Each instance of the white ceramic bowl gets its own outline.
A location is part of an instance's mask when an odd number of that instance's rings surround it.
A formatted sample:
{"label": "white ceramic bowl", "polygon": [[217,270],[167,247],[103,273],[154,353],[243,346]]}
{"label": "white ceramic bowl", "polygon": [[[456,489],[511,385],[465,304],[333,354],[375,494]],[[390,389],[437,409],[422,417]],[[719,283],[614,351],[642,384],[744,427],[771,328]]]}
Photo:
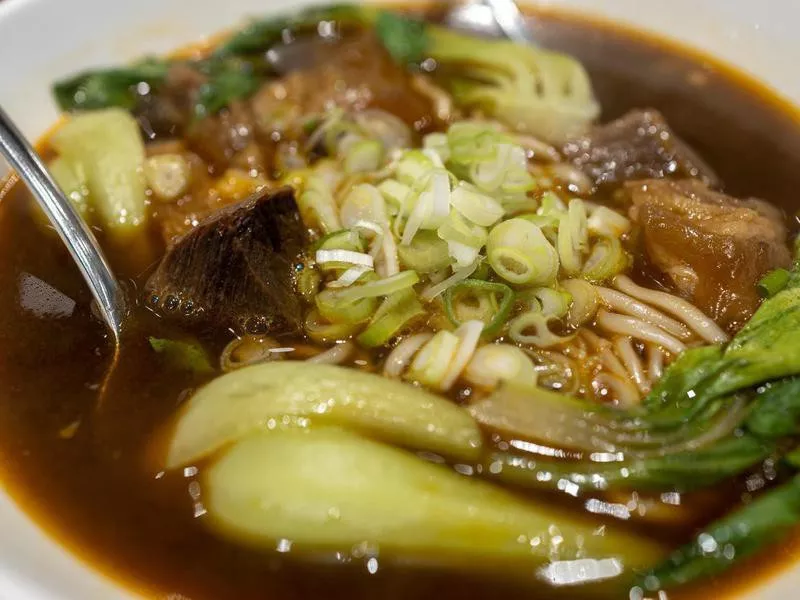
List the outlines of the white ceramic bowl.
{"label": "white ceramic bowl", "polygon": [[[84,67],[124,62],[144,54],[164,52],[236,25],[247,16],[297,8],[310,0],[231,0],[203,3],[193,0],[0,0],[0,103],[32,139],[38,138],[57,117],[49,92],[49,84],[58,77]],[[800,22],[800,2],[785,0],[670,0],[540,0],[539,5],[560,5],[617,20],[670,37],[706,51],[757,76],[794,103],[800,105],[800,83],[795,60],[800,54],[800,37],[796,33],[796,23]],[[47,599],[108,600],[131,597],[129,593],[69,555],[39,529],[0,490],[0,600],[43,600]],[[800,569],[789,568],[747,595],[764,600],[780,600],[800,597]],[[5,167],[0,161],[0,176]]]}

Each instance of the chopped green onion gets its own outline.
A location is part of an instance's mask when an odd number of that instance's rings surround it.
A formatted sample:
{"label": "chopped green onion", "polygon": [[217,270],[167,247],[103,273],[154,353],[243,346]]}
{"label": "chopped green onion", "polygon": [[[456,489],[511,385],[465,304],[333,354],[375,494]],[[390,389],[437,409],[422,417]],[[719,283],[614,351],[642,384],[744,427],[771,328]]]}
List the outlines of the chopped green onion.
{"label": "chopped green onion", "polygon": [[398,247],[392,234],[387,228],[382,233],[374,239],[371,251],[376,258],[376,271],[378,275],[385,278],[398,274],[400,270],[398,250]]}
{"label": "chopped green onion", "polygon": [[328,233],[343,229],[338,214],[338,208],[329,184],[323,177],[313,173],[306,180],[303,191],[297,198],[298,207],[303,220],[306,226],[320,229],[323,233]]}
{"label": "chopped green onion", "polygon": [[537,212],[538,215],[560,218],[561,214],[567,211],[567,205],[560,199],[558,195],[551,191],[548,191],[543,194],[540,201],[540,206]]}
{"label": "chopped green onion", "polygon": [[356,141],[346,151],[343,163],[344,170],[348,173],[359,173],[375,171],[379,168],[383,159],[384,147],[378,140],[364,139]]}
{"label": "chopped green onion", "polygon": [[[341,109],[337,109],[331,112],[331,118],[327,121],[316,131],[322,131],[323,145],[327,154],[332,157],[340,157],[347,152],[350,147],[365,137],[366,133],[355,123],[344,118],[344,113]],[[310,144],[315,136],[313,134],[309,140]]]}
{"label": "chopped green onion", "polygon": [[509,344],[487,344],[477,349],[471,360],[465,369],[464,376],[470,383],[491,389],[495,388],[502,383],[508,382],[523,386],[534,387],[537,382],[537,372],[531,358],[519,347]]}
{"label": "chopped green onion", "polygon": [[[536,347],[545,348],[557,345],[568,341],[574,336],[568,336],[562,337],[555,334],[549,329],[549,322],[554,318],[537,311],[531,311],[522,314],[513,319],[509,324],[509,337],[517,343],[536,346]],[[535,333],[531,334],[526,333],[530,328],[534,329]]]}
{"label": "chopped green onion", "polygon": [[357,112],[354,117],[356,121],[368,134],[371,138],[376,139],[388,150],[411,147],[412,141],[412,135],[410,127],[400,118],[389,112],[379,109],[372,108]]}
{"label": "chopped green onion", "polygon": [[317,309],[312,309],[308,314],[305,321],[305,330],[307,335],[313,340],[319,343],[333,343],[337,341],[347,339],[353,335],[359,328],[359,323],[332,323],[325,321]]}
{"label": "chopped green onion", "polygon": [[316,262],[323,268],[347,268],[353,266],[358,266],[372,268],[374,264],[374,258],[369,254],[338,249],[332,250],[317,250],[315,257]]}
{"label": "chopped green onion", "polygon": [[439,387],[447,373],[448,369],[456,354],[460,339],[454,334],[445,330],[440,330],[420,350],[415,357],[406,376],[409,379],[417,381],[430,387]]}
{"label": "chopped green onion", "polygon": [[480,247],[471,246],[453,241],[448,241],[447,243],[449,256],[453,258],[457,267],[464,267],[469,265],[479,258],[480,251]]}
{"label": "chopped green onion", "polygon": [[307,260],[302,263],[302,268],[296,275],[296,287],[303,299],[307,302],[313,302],[314,297],[318,291],[321,279],[319,272],[310,261]]}
{"label": "chopped green onion", "polygon": [[436,232],[424,230],[418,232],[410,244],[405,246],[399,245],[398,250],[399,258],[404,267],[425,274],[446,268],[451,261],[448,251],[447,243],[438,236]]}
{"label": "chopped green onion", "polygon": [[417,299],[413,289],[408,288],[399,291],[387,297],[375,313],[366,330],[361,333],[356,340],[363,346],[372,348],[382,346],[388,343],[390,339],[396,336],[415,319],[427,314]]}
{"label": "chopped green onion", "polygon": [[421,229],[436,229],[446,220],[450,213],[450,175],[445,169],[436,169],[430,171],[412,187],[411,201],[413,205],[404,227],[401,242],[404,246],[410,244],[417,232]]}
{"label": "chopped green onion", "polygon": [[504,211],[503,206],[491,197],[482,193],[471,185],[461,182],[453,191],[451,195],[451,202],[454,208],[464,217],[473,223],[485,227],[490,227],[503,217]]}
{"label": "chopped green onion", "polygon": [[327,234],[318,241],[315,246],[315,250],[345,250],[362,253],[366,250],[363,240],[357,231],[350,229],[343,229]]}
{"label": "chopped green onion", "polygon": [[433,160],[421,150],[411,150],[404,152],[396,168],[395,175],[399,182],[409,186],[413,186],[427,175],[427,174],[438,166],[434,160]]}
{"label": "chopped green onion", "polygon": [[560,318],[568,312],[573,299],[569,292],[546,287],[540,287],[518,293],[517,298],[525,302],[530,309],[536,312],[540,312],[547,317],[551,317]]}
{"label": "chopped green onion", "polygon": [[191,167],[186,159],[181,154],[160,154],[146,159],[144,166],[144,174],[148,185],[158,199],[169,202],[175,200],[187,192],[191,176]]}
{"label": "chopped green onion", "polygon": [[453,285],[468,278],[475,272],[478,267],[480,258],[471,265],[459,269],[455,269],[453,274],[442,281],[434,284],[423,290],[419,297],[424,301],[430,302],[444,292]]}
{"label": "chopped green onion", "polygon": [[506,322],[514,301],[514,293],[507,285],[471,279],[467,279],[447,289],[444,296],[444,305],[447,316],[454,325],[459,326],[469,320],[480,320],[483,324],[483,334],[491,336],[497,334]]}
{"label": "chopped green onion", "polygon": [[423,139],[423,149],[435,152],[444,163],[448,162],[450,158],[450,150],[447,135],[443,133],[433,133],[426,135]]}
{"label": "chopped green onion", "polygon": [[470,361],[476,350],[484,325],[482,321],[478,320],[474,320],[463,323],[454,333],[459,340],[459,345],[438,388],[443,391],[450,389],[466,367]]}
{"label": "chopped green onion", "polygon": [[406,200],[411,192],[411,187],[394,179],[386,179],[376,186],[383,196],[387,203],[395,209],[394,212],[407,216],[405,212]]}
{"label": "chopped green onion", "polygon": [[448,218],[438,229],[438,236],[447,242],[448,253],[455,261],[458,267],[465,267],[476,260],[487,239],[486,229],[478,225],[473,224],[466,219],[457,211],[453,210]]}
{"label": "chopped green onion", "polygon": [[585,205],[581,199],[572,199],[569,204],[567,214],[563,215],[559,220],[557,244],[561,266],[567,274],[574,275],[580,272],[582,264],[582,254],[588,243],[587,215]]}
{"label": "chopped green onion", "polygon": [[785,288],[789,281],[790,277],[790,272],[783,268],[779,268],[770,272],[760,280],[757,287],[760,295],[764,298],[770,298]]}
{"label": "chopped green onion", "polygon": [[602,237],[606,237],[619,238],[631,229],[631,221],[616,211],[604,206],[598,206],[591,211],[588,221],[588,229],[591,234]]}
{"label": "chopped green onion", "polygon": [[488,280],[491,274],[491,269],[488,263],[481,260],[471,277],[473,279],[485,281]]}
{"label": "chopped green onion", "polygon": [[559,217],[552,215],[526,214],[522,214],[517,217],[529,221],[541,229],[542,229],[548,239],[552,237],[553,241],[557,239],[557,235],[552,235],[557,232],[559,225]]}
{"label": "chopped green onion", "polygon": [[586,281],[579,279],[572,279],[561,282],[561,286],[572,296],[572,303],[566,317],[566,322],[572,327],[576,329],[591,320],[598,310],[600,299],[595,287]]}
{"label": "chopped green onion", "polygon": [[380,191],[374,186],[365,183],[354,186],[345,197],[339,210],[341,222],[347,228],[353,228],[360,224],[368,223],[373,224],[376,229],[381,232],[388,228],[389,222],[385,201]]}
{"label": "chopped green onion", "polygon": [[375,311],[377,303],[376,298],[371,296],[363,296],[355,298],[343,295],[352,288],[364,286],[351,286],[350,288],[336,289],[325,289],[316,296],[315,303],[319,312],[323,318],[332,323],[345,324],[356,324],[366,322]]}
{"label": "chopped green onion", "polygon": [[191,343],[177,340],[149,337],[148,340],[153,350],[161,355],[165,361],[178,368],[200,374],[206,374],[213,373],[214,369],[211,365],[208,356],[202,346],[196,342]]}
{"label": "chopped green onion", "polygon": [[475,185],[482,190],[490,193],[501,191],[505,193],[515,193],[524,192],[534,187],[534,182],[527,170],[527,157],[523,148],[512,144],[502,143],[494,146],[494,154],[491,158],[478,161],[471,164],[469,170],[470,178]]}
{"label": "chopped green onion", "polygon": [[358,281],[364,275],[372,271],[370,268],[361,266],[355,266],[345,270],[337,279],[332,281],[327,284],[327,288],[337,288],[348,287]]}
{"label": "chopped green onion", "polygon": [[410,288],[419,281],[419,275],[414,271],[406,270],[389,277],[368,282],[362,285],[355,286],[342,290],[337,290],[337,292],[343,300],[355,301],[366,298],[375,298],[381,296],[386,296],[405,289]]}
{"label": "chopped green onion", "polygon": [[595,244],[589,257],[584,264],[581,276],[591,282],[595,283],[599,283],[608,279],[622,272],[628,268],[629,262],[628,258],[622,247],[620,240],[617,238],[600,238]]}
{"label": "chopped green onion", "polygon": [[558,272],[559,263],[558,254],[539,228],[532,223],[523,219],[513,218],[496,225],[489,233],[487,244],[487,252],[489,263],[498,275],[509,282],[519,285],[544,285],[554,281]]}
{"label": "chopped green onion", "polygon": [[460,121],[451,125],[446,134],[450,152],[450,161],[457,167],[465,168],[476,162],[492,159],[496,153],[496,145],[501,144],[508,144],[512,139],[489,124],[472,121]]}

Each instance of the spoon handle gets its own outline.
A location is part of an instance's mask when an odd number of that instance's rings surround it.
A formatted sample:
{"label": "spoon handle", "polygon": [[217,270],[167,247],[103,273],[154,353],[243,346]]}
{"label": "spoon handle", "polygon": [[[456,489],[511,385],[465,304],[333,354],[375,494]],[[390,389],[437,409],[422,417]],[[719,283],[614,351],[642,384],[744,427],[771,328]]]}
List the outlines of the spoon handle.
{"label": "spoon handle", "polygon": [[489,6],[497,23],[505,35],[511,40],[515,42],[536,45],[535,39],[526,24],[525,19],[514,0],[484,0],[485,4]]}
{"label": "spoon handle", "polygon": [[114,276],[104,255],[95,237],[73,206],[51,177],[40,158],[0,106],[0,152],[8,161],[28,187],[70,252],[98,305],[103,318],[118,342],[127,304],[121,287]]}

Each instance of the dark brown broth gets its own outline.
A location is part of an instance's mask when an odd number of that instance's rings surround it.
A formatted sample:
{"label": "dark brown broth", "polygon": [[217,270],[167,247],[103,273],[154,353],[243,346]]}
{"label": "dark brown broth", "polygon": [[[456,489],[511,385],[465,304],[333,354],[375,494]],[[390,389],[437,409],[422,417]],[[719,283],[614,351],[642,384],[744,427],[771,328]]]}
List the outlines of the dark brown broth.
{"label": "dark brown broth", "polygon": [[[204,529],[194,516],[191,475],[154,476],[146,467],[143,449],[190,388],[203,382],[170,370],[149,352],[138,352],[147,342],[143,334],[166,337],[172,333],[143,309],[135,310],[132,337],[125,346],[112,381],[102,381],[111,357],[101,324],[89,314],[89,296],[61,243],[32,222],[26,192],[18,185],[4,198],[0,219],[0,377],[5,391],[0,400],[0,466],[3,480],[15,498],[57,538],[94,565],[143,593],[162,596],[173,593],[193,598],[452,598],[551,597],[538,583],[381,566],[377,574],[369,575],[363,565],[305,566],[276,553],[260,554],[220,540]],[[637,34],[568,17],[543,14],[537,19],[535,35],[545,44],[574,54],[589,68],[607,120],[633,108],[653,106],[663,112],[672,126],[712,164],[733,194],[762,196],[793,214],[800,205],[794,196],[800,174],[800,126],[791,111],[761,88],[720,65]],[[18,279],[25,272],[41,278],[77,301],[76,314],[66,319],[39,319],[19,307]],[[740,575],[703,586],[703,594],[717,597],[745,576]],[[674,544],[687,540],[688,529],[664,527],[659,535]],[[720,508],[714,501],[710,509],[697,511],[697,518],[708,518]],[[792,554],[794,546],[785,545],[770,554],[773,565],[777,554]],[[112,262],[123,271],[124,252],[112,252]],[[78,421],[74,437],[65,440],[62,432]],[[717,495],[738,498],[736,486]],[[109,390],[102,403],[98,399],[104,384]],[[575,590],[567,590],[561,597],[576,599]],[[141,276],[132,278],[131,285],[141,284]]]}

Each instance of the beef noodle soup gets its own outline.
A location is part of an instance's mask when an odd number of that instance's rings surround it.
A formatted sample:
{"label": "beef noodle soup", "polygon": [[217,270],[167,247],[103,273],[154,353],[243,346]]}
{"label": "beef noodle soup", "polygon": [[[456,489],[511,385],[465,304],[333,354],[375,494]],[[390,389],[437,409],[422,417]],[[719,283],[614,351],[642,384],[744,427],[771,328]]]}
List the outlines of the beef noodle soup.
{"label": "beef noodle soup", "polygon": [[800,130],[791,112],[751,82],[704,58],[604,25],[542,13],[533,24],[540,48],[447,31],[436,18],[361,6],[336,6],[252,22],[213,45],[76,75],[55,84],[54,95],[66,115],[40,145],[56,180],[96,232],[126,287],[133,308],[116,351],[69,256],[23,187],[12,176],[2,190],[0,253],[0,455],[3,481],[24,507],[71,549],[145,596],[179,598],[656,598],[719,597],[793,551],[788,536],[800,517],[800,347],[800,275],[794,265]]}

